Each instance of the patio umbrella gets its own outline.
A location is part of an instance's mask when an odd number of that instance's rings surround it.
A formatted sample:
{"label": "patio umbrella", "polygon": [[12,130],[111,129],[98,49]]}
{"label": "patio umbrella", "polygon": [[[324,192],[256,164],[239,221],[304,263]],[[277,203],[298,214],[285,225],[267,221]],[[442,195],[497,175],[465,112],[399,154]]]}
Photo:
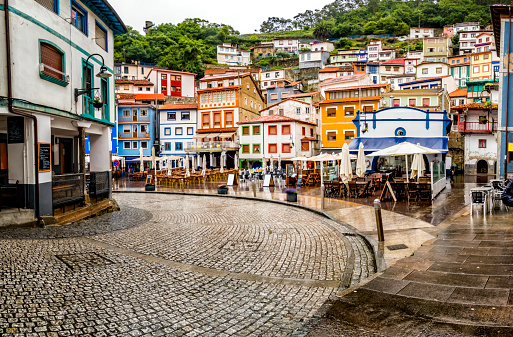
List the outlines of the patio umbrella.
{"label": "patio umbrella", "polygon": [[224,173],[224,160],[226,155],[225,151],[222,151],[220,159],[220,172],[223,173]]}
{"label": "patio umbrella", "polygon": [[347,143],[344,143],[343,147],[342,148],[342,155],[340,169],[340,178],[344,184],[347,184],[352,178],[352,171],[351,162],[349,154],[349,149]]}
{"label": "patio umbrella", "polygon": [[194,175],[195,171],[195,168],[196,164],[197,156],[193,156],[192,159],[192,172]]}
{"label": "patio umbrella", "polygon": [[234,156],[234,167],[238,169],[239,169],[238,155],[237,151]]}
{"label": "patio umbrella", "polygon": [[270,159],[270,169],[273,170],[273,158],[271,154]]}
{"label": "patio umbrella", "polygon": [[[419,144],[416,145],[409,142],[403,142],[393,146],[374,152],[367,156],[397,156],[404,155],[406,159],[406,170],[408,170],[408,155],[421,154],[438,154],[441,152],[436,150],[424,147]],[[409,182],[409,176],[407,173],[407,182]]]}
{"label": "patio umbrella", "polygon": [[171,174],[171,160],[168,155],[167,157],[166,155],[166,161],[167,173],[169,177]]}
{"label": "patio umbrella", "polygon": [[210,162],[209,162],[211,167],[215,166],[213,164],[213,154],[211,151],[210,156]]}
{"label": "patio umbrella", "polygon": [[279,153],[278,158],[278,170],[281,170],[281,156]]}
{"label": "patio umbrella", "polygon": [[143,150],[140,146],[139,150],[140,158],[140,172],[143,172],[144,170],[143,152]]}
{"label": "patio umbrella", "polygon": [[363,143],[360,143],[359,147],[357,160],[356,167],[356,175],[359,177],[363,177],[366,171],[366,165],[365,158],[364,147]]}
{"label": "patio umbrella", "polygon": [[203,155],[202,166],[202,175],[205,176],[206,172],[206,154]]}
{"label": "patio umbrella", "polygon": [[186,167],[185,165],[186,171],[186,177],[189,177],[190,176],[189,165],[190,161],[189,163],[189,156],[187,153],[185,158],[186,158],[185,162],[186,160]]}
{"label": "patio umbrella", "polygon": [[410,178],[412,179],[416,177],[417,177],[417,182],[424,171],[425,167],[424,162],[422,154],[415,154],[413,158],[411,170],[411,174]]}
{"label": "patio umbrella", "polygon": [[151,168],[154,169],[156,170],[156,166],[155,153],[155,147],[152,147],[152,157],[151,155],[152,160],[151,162],[153,167]]}

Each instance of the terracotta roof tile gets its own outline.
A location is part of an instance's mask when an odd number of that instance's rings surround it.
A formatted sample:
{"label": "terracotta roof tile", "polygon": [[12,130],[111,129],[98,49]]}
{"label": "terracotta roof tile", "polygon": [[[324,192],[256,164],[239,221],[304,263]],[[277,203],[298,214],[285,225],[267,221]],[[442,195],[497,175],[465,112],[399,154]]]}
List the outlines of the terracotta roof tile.
{"label": "terracotta roof tile", "polygon": [[207,133],[213,133],[230,132],[234,132],[238,130],[238,127],[233,127],[229,128],[213,128],[201,129],[197,129],[196,133],[200,134]]}
{"label": "terracotta roof tile", "polygon": [[236,123],[238,124],[242,124],[261,123],[282,122],[295,122],[312,125],[316,125],[315,123],[307,122],[296,119],[289,117],[278,115],[270,115],[266,116],[262,116],[257,118],[250,119]]}
{"label": "terracotta roof tile", "polygon": [[135,99],[135,94],[129,93],[120,93],[115,95],[116,99]]}
{"label": "terracotta roof tile", "polygon": [[185,109],[197,109],[197,103],[192,103],[188,104],[167,104],[159,108],[159,110],[166,110]]}
{"label": "terracotta roof tile", "polygon": [[386,61],[380,63],[382,64],[400,64],[404,65],[405,61],[405,58],[395,58],[397,59],[393,59]]}
{"label": "terracotta roof tile", "polygon": [[449,94],[450,97],[456,97],[467,96],[468,90],[467,88],[461,88],[463,89],[458,89],[450,93]]}
{"label": "terracotta roof tile", "polygon": [[354,81],[359,79],[362,77],[369,76],[366,74],[356,74],[352,75],[336,77],[331,79],[328,79],[320,83],[319,85],[323,85],[321,86],[333,84],[341,82],[350,81]]}
{"label": "terracotta roof tile", "polygon": [[156,93],[158,94],[136,94],[135,97],[136,100],[165,100],[165,96],[164,94],[160,94]]}
{"label": "terracotta roof tile", "polygon": [[349,66],[345,67],[326,67],[322,69],[319,70],[319,73],[323,73],[340,72],[349,71],[353,71],[353,68]]}
{"label": "terracotta roof tile", "polygon": [[283,103],[287,101],[294,101],[303,104],[309,105],[310,104],[303,101],[297,100],[288,96],[281,101],[273,104],[264,108],[265,109],[260,110],[260,112],[268,110]]}
{"label": "terracotta roof tile", "polygon": [[344,91],[360,89],[373,88],[380,88],[388,86],[390,84],[372,84],[370,85],[353,86],[347,87],[329,88],[325,90],[326,92],[335,91]]}

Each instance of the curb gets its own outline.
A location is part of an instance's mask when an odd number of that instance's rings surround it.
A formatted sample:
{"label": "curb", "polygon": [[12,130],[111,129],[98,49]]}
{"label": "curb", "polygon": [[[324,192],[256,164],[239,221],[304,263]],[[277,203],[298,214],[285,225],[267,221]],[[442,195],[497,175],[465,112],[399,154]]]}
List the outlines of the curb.
{"label": "curb", "polygon": [[339,224],[346,226],[363,239],[371,250],[373,252],[375,265],[375,272],[378,273],[383,271],[387,268],[383,254],[383,249],[374,238],[361,232],[352,226],[322,211],[305,206],[282,201],[278,200],[257,198],[257,197],[238,196],[234,195],[223,195],[200,193],[174,192],[168,191],[153,191],[149,192],[145,191],[114,191],[113,189],[112,193],[128,194],[132,193],[147,194],[160,194],[175,195],[198,196],[228,198],[249,200],[273,203],[291,207],[293,207],[308,211],[324,217]]}

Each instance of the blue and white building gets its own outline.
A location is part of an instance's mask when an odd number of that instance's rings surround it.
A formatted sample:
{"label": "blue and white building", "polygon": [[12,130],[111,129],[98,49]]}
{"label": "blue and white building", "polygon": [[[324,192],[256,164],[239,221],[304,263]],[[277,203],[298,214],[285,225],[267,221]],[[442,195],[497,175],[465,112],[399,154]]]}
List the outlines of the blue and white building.
{"label": "blue and white building", "polygon": [[[190,104],[171,104],[165,105],[158,110],[160,152],[161,156],[165,156],[172,155],[184,157],[186,156],[185,148],[187,143],[194,141],[197,127],[197,103],[192,103]],[[190,156],[194,154],[191,152]]]}
{"label": "blue and white building", "polygon": [[128,167],[133,167],[136,171],[139,169],[140,155],[140,149],[143,149],[143,156],[152,156],[152,147],[156,138],[156,112],[154,107],[148,104],[136,103],[120,103],[117,107],[117,129],[118,155],[124,157]]}

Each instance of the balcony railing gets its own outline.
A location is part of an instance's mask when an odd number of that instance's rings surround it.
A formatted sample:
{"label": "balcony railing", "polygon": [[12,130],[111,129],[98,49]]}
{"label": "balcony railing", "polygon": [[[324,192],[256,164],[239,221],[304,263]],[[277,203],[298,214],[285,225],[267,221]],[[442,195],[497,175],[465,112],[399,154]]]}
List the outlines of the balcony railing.
{"label": "balcony railing", "polygon": [[484,123],[480,122],[460,122],[458,125],[458,132],[463,133],[491,133],[497,131],[497,122],[488,122]]}
{"label": "balcony railing", "polygon": [[121,122],[142,122],[146,121],[148,122],[150,121],[150,117],[148,116],[135,115],[131,116],[118,116],[118,121]]}
{"label": "balcony railing", "polygon": [[236,149],[240,146],[235,142],[229,141],[218,141],[216,142],[187,142],[185,146],[184,150],[190,152],[202,152],[217,151],[221,151],[229,149]]}
{"label": "balcony railing", "polygon": [[137,138],[150,138],[150,133],[142,132],[122,132],[118,135],[120,139]]}

